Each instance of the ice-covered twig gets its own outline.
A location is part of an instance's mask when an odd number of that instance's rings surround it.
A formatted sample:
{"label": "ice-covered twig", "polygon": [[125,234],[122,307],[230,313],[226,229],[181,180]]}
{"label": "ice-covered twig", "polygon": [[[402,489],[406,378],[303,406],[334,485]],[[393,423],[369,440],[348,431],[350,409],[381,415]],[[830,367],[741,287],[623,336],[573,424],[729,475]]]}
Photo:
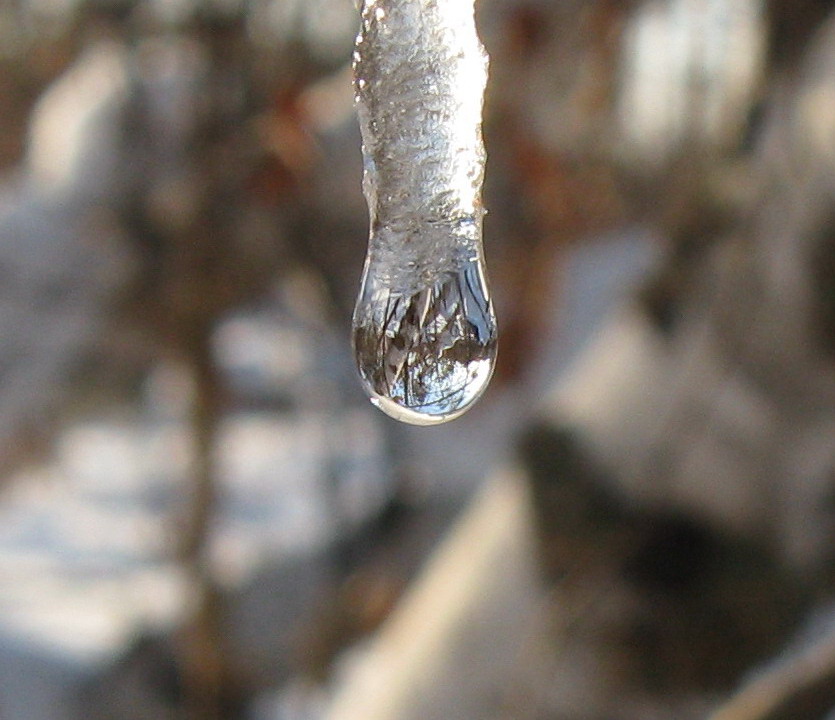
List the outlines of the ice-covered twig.
{"label": "ice-covered twig", "polygon": [[492,371],[496,345],[495,321],[485,279],[481,236],[484,211],[481,200],[485,155],[481,132],[481,113],[488,61],[475,30],[472,3],[461,0],[365,0],[355,54],[355,83],[364,154],[364,191],[369,205],[370,225],[369,251],[354,317],[354,342],[360,374],[373,401],[394,418],[419,424],[439,423],[461,414],[482,393]]}

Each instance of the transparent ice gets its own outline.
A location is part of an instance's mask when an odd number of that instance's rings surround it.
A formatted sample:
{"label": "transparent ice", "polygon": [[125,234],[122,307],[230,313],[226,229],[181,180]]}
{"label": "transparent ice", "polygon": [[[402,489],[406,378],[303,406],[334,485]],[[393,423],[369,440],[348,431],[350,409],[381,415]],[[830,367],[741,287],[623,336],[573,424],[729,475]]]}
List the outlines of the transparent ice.
{"label": "transparent ice", "polygon": [[363,0],[361,29],[354,54],[356,100],[363,139],[364,187],[370,214],[369,248],[353,321],[354,349],[360,376],[373,403],[392,417],[411,424],[430,425],[453,419],[469,408],[485,389],[493,370],[497,345],[496,323],[486,280],[481,239],[484,210],[480,199],[485,156],[481,133],[481,115],[488,60],[475,31],[472,0]]}

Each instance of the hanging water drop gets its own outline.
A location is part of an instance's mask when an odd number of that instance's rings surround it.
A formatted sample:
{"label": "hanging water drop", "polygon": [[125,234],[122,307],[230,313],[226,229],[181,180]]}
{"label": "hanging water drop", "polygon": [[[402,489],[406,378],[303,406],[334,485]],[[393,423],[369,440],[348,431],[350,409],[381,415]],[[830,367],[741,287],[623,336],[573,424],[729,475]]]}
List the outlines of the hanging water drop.
{"label": "hanging water drop", "polygon": [[475,31],[472,0],[363,0],[361,29],[354,54],[355,88],[365,164],[363,184],[370,215],[369,248],[353,320],[353,342],[360,378],[373,403],[396,420],[425,426],[448,421],[465,412],[486,388],[494,367],[497,345],[496,323],[485,275],[481,235],[484,210],[480,199],[485,156],[481,132],[481,115],[488,60]]}

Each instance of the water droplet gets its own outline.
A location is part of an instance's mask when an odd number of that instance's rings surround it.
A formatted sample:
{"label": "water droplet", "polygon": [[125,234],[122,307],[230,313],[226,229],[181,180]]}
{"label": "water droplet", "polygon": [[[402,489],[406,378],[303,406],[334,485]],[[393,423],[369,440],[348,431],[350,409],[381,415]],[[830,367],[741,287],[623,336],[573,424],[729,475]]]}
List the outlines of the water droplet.
{"label": "water droplet", "polygon": [[392,291],[387,285],[385,275],[374,272],[373,263],[368,263],[354,314],[353,337],[356,362],[363,384],[373,403],[388,415],[400,421],[418,425],[434,425],[454,419],[471,407],[485,389],[493,372],[497,348],[496,322],[480,258],[473,258],[457,272],[443,273],[427,285],[405,293]]}

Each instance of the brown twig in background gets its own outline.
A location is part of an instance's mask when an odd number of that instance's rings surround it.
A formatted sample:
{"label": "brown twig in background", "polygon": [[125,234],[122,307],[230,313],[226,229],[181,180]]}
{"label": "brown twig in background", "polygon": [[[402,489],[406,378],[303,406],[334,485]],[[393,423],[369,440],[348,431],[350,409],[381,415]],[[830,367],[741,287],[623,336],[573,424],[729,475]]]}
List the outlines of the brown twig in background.
{"label": "brown twig in background", "polygon": [[181,560],[193,592],[194,609],[193,615],[184,632],[180,649],[180,669],[183,686],[183,720],[220,720],[223,716],[223,699],[228,675],[224,663],[222,623],[219,590],[213,577],[209,553],[212,520],[216,511],[217,487],[215,452],[220,413],[218,398],[220,382],[217,369],[211,352],[210,327],[198,325],[186,350],[194,385],[189,421],[193,438],[193,456],[189,481],[191,494],[181,548]]}

